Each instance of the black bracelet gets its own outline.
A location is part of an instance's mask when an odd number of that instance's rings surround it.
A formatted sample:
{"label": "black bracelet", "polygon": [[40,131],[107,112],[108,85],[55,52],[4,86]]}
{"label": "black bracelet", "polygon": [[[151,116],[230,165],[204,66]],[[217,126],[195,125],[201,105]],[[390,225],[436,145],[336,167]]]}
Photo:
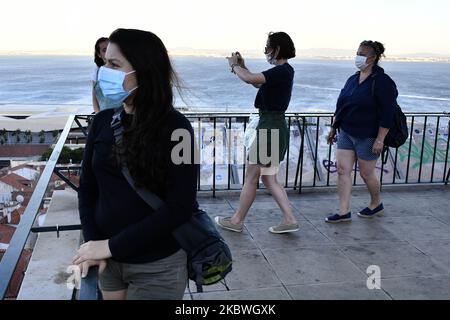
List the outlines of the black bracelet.
{"label": "black bracelet", "polygon": [[236,74],[234,70],[235,67],[240,65],[238,64],[232,64],[231,67],[231,72],[235,74]]}

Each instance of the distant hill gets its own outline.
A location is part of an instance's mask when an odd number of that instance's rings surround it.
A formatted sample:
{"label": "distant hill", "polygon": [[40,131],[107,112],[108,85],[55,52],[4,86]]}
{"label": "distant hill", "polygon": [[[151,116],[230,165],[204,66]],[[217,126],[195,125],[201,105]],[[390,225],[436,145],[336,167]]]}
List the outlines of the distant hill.
{"label": "distant hill", "polygon": [[[345,60],[354,59],[355,50],[345,49],[319,48],[310,48],[308,49],[299,49],[297,53],[297,58],[312,59]],[[386,61],[407,61],[430,62],[443,62],[450,63],[450,54],[421,53],[401,54],[386,54]],[[185,47],[177,47],[175,48],[169,49],[169,53],[173,56],[213,57],[222,58],[231,54],[230,50],[220,49],[200,49]],[[47,55],[52,56],[90,56],[92,53],[82,52],[44,51],[0,51],[0,56],[43,56]],[[260,50],[243,50],[242,53],[246,58],[264,58],[263,52]]]}
{"label": "distant hill", "polygon": [[[350,60],[354,58],[355,50],[343,49],[317,48],[312,48],[308,49],[301,49],[297,51],[297,58],[314,59]],[[430,53],[414,53],[412,54],[398,54],[386,55],[386,60],[391,61],[409,61],[444,62],[450,62],[450,54],[447,55]],[[169,50],[172,55],[177,56],[188,56],[211,57],[225,57],[232,53],[228,50],[198,49],[184,47],[180,47]],[[263,53],[257,50],[244,50],[241,52],[245,57],[252,58],[264,58]]]}

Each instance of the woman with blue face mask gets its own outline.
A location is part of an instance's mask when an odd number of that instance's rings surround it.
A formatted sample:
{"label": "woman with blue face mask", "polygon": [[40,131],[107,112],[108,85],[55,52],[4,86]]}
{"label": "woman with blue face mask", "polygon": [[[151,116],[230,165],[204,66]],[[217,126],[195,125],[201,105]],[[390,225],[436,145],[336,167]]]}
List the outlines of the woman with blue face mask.
{"label": "woman with blue face mask", "polygon": [[221,227],[227,230],[238,232],[242,231],[245,218],[256,197],[257,184],[260,178],[280,206],[283,216],[280,224],[269,228],[269,232],[277,234],[299,231],[299,226],[285,191],[277,179],[279,164],[285,157],[289,141],[289,130],[285,118],[285,112],[289,105],[293,86],[294,68],[287,62],[296,55],[294,44],[289,35],[284,32],[269,33],[264,51],[268,63],[274,67],[260,73],[253,73],[249,71],[239,53],[233,53],[231,57],[227,58],[232,71],[244,82],[258,88],[254,106],[259,110],[259,119],[256,129],[256,137],[249,148],[248,157],[248,163],[245,181],[241,195],[238,209],[232,217],[216,217],[214,221]]}
{"label": "woman with blue face mask", "polygon": [[338,213],[329,216],[324,220],[329,223],[347,222],[351,221],[350,201],[352,184],[351,174],[356,160],[358,161],[360,175],[367,187],[370,194],[370,202],[367,207],[358,211],[358,217],[370,218],[383,213],[384,207],[380,197],[380,183],[375,171],[377,161],[384,148],[384,140],[389,130],[393,125],[398,93],[396,85],[378,64],[385,51],[384,45],[376,41],[363,41],[360,45],[354,62],[356,67],[359,71],[348,79],[338,98],[333,125],[328,136],[328,143],[333,144],[337,137],[337,149],[338,187],[340,207]]}
{"label": "woman with blue face mask", "polygon": [[[198,207],[196,197],[198,168],[193,158],[188,163],[171,161],[171,151],[177,143],[170,138],[176,129],[189,133],[192,157],[194,154],[194,134],[190,122],[173,107],[173,86],[178,83],[165,46],[154,33],[130,29],[118,29],[111,34],[105,58],[107,63],[98,70],[98,86],[104,96],[121,108],[103,110],[95,116],[91,125],[84,153],[79,192],[79,211],[85,243],[81,246],[72,262],[81,268],[82,276],[87,274],[89,267],[97,264],[100,270],[99,283],[104,299],[182,299],[187,283],[187,257],[172,235],[173,230],[187,222]],[[155,211],[137,193],[122,173],[121,167],[126,167],[137,186],[148,189],[163,199],[164,205]],[[119,114],[123,130],[122,139],[115,140],[112,120]]]}

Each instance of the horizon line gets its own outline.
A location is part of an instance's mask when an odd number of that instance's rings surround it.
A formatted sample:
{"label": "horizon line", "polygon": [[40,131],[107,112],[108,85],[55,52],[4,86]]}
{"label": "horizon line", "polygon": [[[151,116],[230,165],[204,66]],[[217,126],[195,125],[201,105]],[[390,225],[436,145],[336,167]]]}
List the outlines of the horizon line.
{"label": "horizon line", "polygon": [[[300,50],[297,54],[297,59],[308,59],[349,60],[353,59],[354,55],[350,53],[355,50],[341,49],[312,48]],[[427,62],[450,62],[450,54],[418,52],[416,53],[409,53],[386,55],[383,61]],[[169,55],[175,57],[195,57],[222,58],[226,57],[229,50],[221,49],[199,49],[183,47],[174,48],[168,49]],[[50,50],[48,51],[34,51],[18,50],[16,51],[4,50],[0,52],[0,56],[6,57],[31,56],[48,56],[85,57],[92,56],[92,53],[84,51],[75,52]],[[246,52],[249,59],[265,59],[258,50],[240,50]],[[322,50],[332,52],[319,52]]]}

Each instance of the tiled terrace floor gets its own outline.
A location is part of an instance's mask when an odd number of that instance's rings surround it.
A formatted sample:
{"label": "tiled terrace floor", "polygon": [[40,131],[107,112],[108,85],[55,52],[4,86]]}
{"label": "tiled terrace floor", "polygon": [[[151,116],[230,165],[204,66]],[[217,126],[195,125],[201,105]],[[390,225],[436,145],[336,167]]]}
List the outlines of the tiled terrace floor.
{"label": "tiled terrace floor", "polygon": [[[385,215],[372,219],[361,219],[354,214],[352,222],[335,225],[326,224],[323,219],[337,208],[337,194],[331,193],[288,194],[301,226],[299,232],[282,235],[268,233],[269,227],[278,223],[281,217],[280,209],[269,195],[258,195],[246,221],[243,234],[220,230],[232,250],[234,261],[233,270],[227,278],[229,292],[220,284],[204,287],[205,292],[200,294],[194,293],[193,299],[396,299],[450,299],[450,188],[401,191],[384,191],[383,196]],[[211,215],[231,215],[238,204],[237,196],[225,196],[216,198],[199,198],[200,206]],[[369,290],[366,283],[368,278],[367,267],[377,265],[381,270],[381,290]],[[351,209],[354,213],[366,206],[369,196],[366,191],[353,192]],[[191,282],[191,288],[195,292],[195,286]],[[184,299],[192,299],[187,293]]]}

